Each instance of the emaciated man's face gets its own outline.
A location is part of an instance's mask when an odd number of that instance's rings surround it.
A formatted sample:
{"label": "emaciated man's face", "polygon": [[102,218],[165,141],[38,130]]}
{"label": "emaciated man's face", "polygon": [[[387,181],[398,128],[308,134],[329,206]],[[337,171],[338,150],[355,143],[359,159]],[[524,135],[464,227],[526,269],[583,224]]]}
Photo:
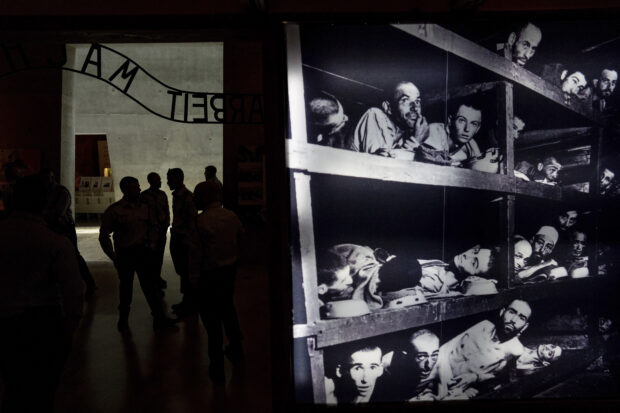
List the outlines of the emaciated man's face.
{"label": "emaciated man's face", "polygon": [[454,262],[459,271],[468,275],[474,275],[485,274],[490,270],[491,264],[491,250],[480,248],[480,246],[476,246],[454,257]]}
{"label": "emaciated man's face", "polygon": [[542,344],[537,347],[537,354],[541,361],[552,362],[556,360],[561,356],[562,350],[559,346],[552,344]]}
{"label": "emaciated man's face", "polygon": [[612,95],[615,89],[618,77],[618,73],[614,70],[604,69],[601,73],[600,79],[598,81],[596,85],[596,89],[599,95],[603,97],[608,97]]}
{"label": "emaciated man's face", "polygon": [[520,240],[514,244],[514,271],[517,272],[523,269],[527,260],[532,254],[532,248],[530,244],[527,240]]}
{"label": "emaciated man's face", "polygon": [[542,38],[542,33],[537,27],[531,24],[529,24],[521,30],[512,48],[512,60],[520,66],[523,66],[533,57]]}
{"label": "emaciated man's face", "polygon": [[353,353],[350,357],[350,362],[346,371],[347,375],[351,378],[355,386],[358,396],[366,398],[370,397],[373,393],[377,378],[383,374],[383,368],[381,363],[382,351],[378,348],[370,350],[361,350]]}
{"label": "emaciated man's face", "polygon": [[554,240],[545,234],[536,234],[533,239],[532,246],[534,255],[538,256],[539,258],[544,259],[550,255],[553,251],[555,244]]}
{"label": "emaciated man's face", "polygon": [[519,117],[515,116],[513,119],[513,139],[517,139],[520,137],[520,133],[524,130],[525,126],[525,122],[521,119]]}
{"label": "emaciated man's face", "polygon": [[561,88],[565,95],[566,96],[579,96],[587,85],[586,79],[583,73],[578,71],[567,75],[562,84]]}
{"label": "emaciated man's face", "polygon": [[397,122],[409,128],[413,129],[419,116],[421,116],[421,104],[420,93],[417,87],[411,82],[401,84],[397,87],[394,94],[394,98],[392,106],[392,114]]}
{"label": "emaciated man's face", "polygon": [[480,110],[465,105],[461,105],[457,112],[451,120],[451,137],[462,145],[470,141],[474,137],[481,127],[482,114]]}
{"label": "emaciated man's face", "polygon": [[551,182],[555,182],[558,178],[559,172],[561,169],[561,165],[554,160],[550,160],[552,161],[546,161],[543,166],[543,172],[547,181]]}
{"label": "emaciated man's face", "polygon": [[586,237],[585,233],[579,232],[574,232],[571,243],[571,255],[574,257],[581,257],[585,251],[586,241]]}
{"label": "emaciated man's face", "polygon": [[606,169],[602,172],[600,180],[600,185],[601,189],[605,189],[609,187],[611,183],[615,176],[615,173],[609,170],[610,169]]}
{"label": "emaciated man's face", "polygon": [[500,312],[500,315],[502,324],[500,327],[504,331],[502,331],[506,337],[513,337],[522,332],[527,327],[529,319],[531,315],[531,307],[524,301],[518,300],[514,300],[511,304]]}
{"label": "emaciated man's face", "polygon": [[567,230],[573,226],[574,226],[577,220],[578,215],[577,211],[571,210],[561,214],[558,218],[561,230]]}
{"label": "emaciated man's face", "polygon": [[439,353],[439,340],[437,336],[429,334],[425,334],[415,338],[411,343],[414,350],[414,357],[417,365],[420,372],[421,380],[428,378],[437,361]]}

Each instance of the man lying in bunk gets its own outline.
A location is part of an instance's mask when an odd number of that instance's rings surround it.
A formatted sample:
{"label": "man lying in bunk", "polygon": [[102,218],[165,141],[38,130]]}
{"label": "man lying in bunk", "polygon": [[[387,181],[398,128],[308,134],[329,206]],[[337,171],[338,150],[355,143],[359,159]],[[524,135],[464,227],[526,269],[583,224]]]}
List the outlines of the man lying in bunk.
{"label": "man lying in bunk", "polygon": [[543,368],[549,366],[560,358],[562,354],[562,348],[553,344],[541,344],[534,348],[525,347],[522,355],[516,360],[516,370],[523,374],[530,374]]}
{"label": "man lying in bunk", "polygon": [[463,253],[455,255],[448,263],[438,260],[431,260],[417,259],[421,266],[422,276],[419,283],[427,297],[439,297],[453,295],[460,295],[461,292],[475,294],[474,288],[487,288],[489,280],[483,277],[488,274],[495,264],[498,250],[494,247],[476,245]]}
{"label": "man lying in bunk", "polygon": [[532,247],[529,241],[523,237],[519,235],[515,235],[513,238],[513,242],[514,252],[513,256],[514,262],[514,271],[515,275],[517,274],[526,267],[527,260],[529,259],[533,252]]}
{"label": "man lying in bunk", "polygon": [[588,82],[582,71],[570,68],[568,70],[563,64],[557,63],[545,65],[543,72],[542,78],[560,89],[563,95],[564,102],[568,104],[573,99],[580,101],[585,101],[590,97],[591,91],[588,87]]}
{"label": "man lying in bunk", "polygon": [[554,186],[558,184],[558,176],[559,172],[562,168],[562,166],[554,156],[548,156],[533,164],[526,160],[521,160],[516,163],[514,171],[514,174],[516,178],[527,181],[533,181]]}
{"label": "man lying in bunk", "polygon": [[431,400],[435,399],[436,389],[436,372],[434,368],[439,354],[440,340],[433,332],[427,329],[420,329],[410,335],[405,348],[388,352],[383,357],[384,372],[380,384],[376,387],[377,399],[381,401],[412,401]]}
{"label": "man lying in bunk", "polygon": [[514,168],[514,176],[519,179],[526,181],[531,181],[536,172],[535,167],[533,164],[525,160],[517,161]]}
{"label": "man lying in bunk", "polygon": [[520,133],[524,130],[526,125],[524,121],[519,117],[514,115],[513,120],[513,138],[514,140],[518,140],[520,136]]}
{"label": "man lying in bunk", "polygon": [[568,274],[565,268],[558,265],[557,261],[552,258],[552,254],[557,243],[559,235],[557,230],[551,226],[542,226],[531,239],[532,253],[531,257],[527,261],[527,266],[516,273],[516,280],[523,282],[537,282],[556,279],[567,276]]}
{"label": "man lying in bunk", "polygon": [[350,274],[350,267],[345,257],[331,250],[322,250],[317,255],[317,273],[319,302],[321,307],[322,317],[325,317],[325,308],[324,304],[327,302],[342,300],[347,298],[351,295],[352,291],[351,285],[353,281]]}
{"label": "man lying in bunk", "polygon": [[376,401],[375,390],[375,386],[378,380],[383,374],[382,358],[383,354],[381,348],[376,345],[370,344],[351,344],[344,347],[336,367],[334,377],[325,377],[326,404],[343,404],[347,403],[351,404],[366,403]]}
{"label": "man lying in bunk", "polygon": [[321,294],[327,294],[330,288],[325,280],[340,278],[334,273],[343,269],[339,265],[329,268],[319,263],[319,292],[321,304],[328,300],[363,300],[371,311],[380,310],[386,303],[386,295],[396,292],[415,294],[419,290],[427,297],[444,297],[465,294],[491,294],[497,291],[492,280],[483,278],[494,266],[496,260],[497,248],[476,246],[464,252],[456,255],[447,263],[440,260],[427,260],[401,255],[395,256],[380,248],[374,250],[370,247],[353,244],[339,244],[329,250],[344,258],[349,268],[352,285],[345,288],[346,281],[340,282],[341,290],[336,292],[337,298]]}
{"label": "man lying in bunk", "polygon": [[347,142],[348,130],[348,117],[345,113],[342,105],[337,98],[326,92],[322,92],[319,96],[313,98],[309,101],[307,113],[309,114],[308,142],[338,148],[348,148],[350,142]]}
{"label": "man lying in bunk", "polygon": [[436,367],[438,376],[438,399],[449,399],[470,398],[476,396],[480,390],[492,387],[506,378],[507,367],[515,362],[524,352],[524,348],[518,338],[529,325],[529,320],[532,312],[528,303],[522,300],[516,299],[499,312],[499,316],[495,321],[485,320],[481,321],[441,346]]}
{"label": "man lying in bunk", "polygon": [[498,52],[503,53],[504,57],[509,60],[522,67],[526,65],[529,60],[533,57],[542,39],[542,33],[540,29],[532,23],[528,22],[510,33],[505,44],[498,44]]}
{"label": "man lying in bunk", "polygon": [[558,161],[554,156],[546,156],[542,161],[537,163],[535,173],[533,179],[536,182],[542,183],[547,185],[551,185],[555,186],[558,182],[558,175],[563,166]]}
{"label": "man lying in bunk", "polygon": [[395,85],[382,103],[381,108],[371,107],[363,114],[354,130],[351,150],[389,157],[406,157],[412,161],[414,156],[413,152],[428,135],[428,124],[422,113],[420,93],[416,85],[409,81],[401,81]]}
{"label": "man lying in bunk", "polygon": [[[404,256],[395,256],[380,248],[374,250],[370,247],[353,244],[340,244],[329,249],[344,258],[349,266],[352,282],[351,289],[346,290],[345,299],[364,300],[371,311],[381,309],[385,303],[383,297],[386,293],[415,288],[420,281],[422,274],[420,265],[416,259]],[[324,269],[319,268],[319,273]]]}

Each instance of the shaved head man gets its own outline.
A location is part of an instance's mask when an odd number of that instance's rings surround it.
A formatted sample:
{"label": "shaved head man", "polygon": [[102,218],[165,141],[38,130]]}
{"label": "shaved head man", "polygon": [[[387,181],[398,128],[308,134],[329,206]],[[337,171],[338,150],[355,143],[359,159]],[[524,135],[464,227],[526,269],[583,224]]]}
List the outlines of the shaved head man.
{"label": "shaved head man", "polygon": [[375,154],[388,157],[396,157],[399,151],[410,152],[410,159],[413,160],[413,152],[429,135],[429,126],[422,113],[420,91],[414,83],[409,81],[400,81],[389,91],[385,99],[381,104],[381,108],[371,107],[361,117],[354,131],[353,138],[350,148],[355,151]]}
{"label": "shaved head man", "polygon": [[345,350],[342,360],[338,363],[335,372],[335,376],[333,379],[325,378],[326,394],[327,404],[335,404],[350,403],[355,404],[373,401],[372,397],[374,392],[376,383],[378,378],[383,375],[382,351],[377,345],[360,345],[352,347],[348,346]]}
{"label": "shaved head man", "polygon": [[390,352],[385,355],[382,361],[387,373],[382,380],[382,385],[378,389],[377,401],[392,401],[422,400],[433,390],[436,377],[436,371],[435,367],[439,356],[440,341],[436,334],[426,328],[414,332],[408,337],[407,344],[403,349]]}
{"label": "shaved head man", "polygon": [[527,23],[517,31],[514,31],[509,34],[507,41],[504,45],[504,57],[510,60],[523,68],[534,55],[542,39],[542,33],[540,29],[532,23]]}
{"label": "shaved head man", "polygon": [[531,241],[533,249],[533,255],[539,259],[545,259],[549,257],[553,251],[558,240],[559,236],[558,231],[554,227],[548,226],[542,226],[534,236]]}
{"label": "shaved head man", "polygon": [[543,159],[542,162],[538,162],[536,169],[538,169],[534,180],[537,182],[549,185],[557,185],[558,177],[559,173],[562,168],[562,166],[555,157],[550,156]]}
{"label": "shaved head man", "polygon": [[308,138],[310,143],[317,143],[322,145],[343,148],[345,144],[344,138],[346,134],[344,130],[349,118],[344,112],[342,104],[332,95],[325,93],[310,100],[309,107],[309,121],[310,129]]}

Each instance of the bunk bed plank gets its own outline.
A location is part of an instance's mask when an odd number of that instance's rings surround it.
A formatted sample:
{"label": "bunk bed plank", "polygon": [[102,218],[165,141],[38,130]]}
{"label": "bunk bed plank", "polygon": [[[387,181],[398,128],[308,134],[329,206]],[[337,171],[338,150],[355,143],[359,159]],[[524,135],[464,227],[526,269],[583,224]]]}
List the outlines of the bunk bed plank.
{"label": "bunk bed plank", "polygon": [[560,201],[562,198],[562,188],[556,186],[548,185],[536,182],[529,182],[520,180],[516,180],[516,190],[517,194]]}
{"label": "bunk bed plank", "polygon": [[357,317],[317,321],[314,326],[295,326],[293,334],[302,334],[294,338],[300,338],[306,335],[316,335],[317,342],[317,348],[321,348],[380,335],[436,323],[442,321],[453,319],[499,309],[515,298],[533,301],[556,297],[564,297],[586,291],[602,289],[607,283],[607,277],[599,276],[581,279],[559,280],[550,282],[522,285],[501,291],[497,294],[485,296],[467,296],[436,300],[423,304],[399,309],[383,310]]}
{"label": "bunk bed plank", "polygon": [[514,179],[500,174],[493,174],[465,169],[388,158],[370,154],[337,149],[287,140],[288,168],[295,170],[302,170],[315,173],[383,180],[386,181],[466,188],[502,192],[514,192]]}
{"label": "bunk bed plank", "polygon": [[588,138],[596,136],[596,129],[592,127],[579,127],[575,128],[550,129],[544,130],[531,130],[526,132],[522,132],[518,140],[518,149],[524,149],[530,146],[535,146],[543,144],[546,145],[557,143],[570,138]]}

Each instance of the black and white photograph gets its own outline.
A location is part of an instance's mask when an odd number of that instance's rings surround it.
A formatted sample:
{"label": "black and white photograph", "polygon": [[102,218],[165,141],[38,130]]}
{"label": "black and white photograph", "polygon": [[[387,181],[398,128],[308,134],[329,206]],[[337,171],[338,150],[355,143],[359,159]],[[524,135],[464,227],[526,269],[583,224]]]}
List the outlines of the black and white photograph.
{"label": "black and white photograph", "polygon": [[286,24],[289,123],[285,151],[289,167],[295,394],[298,403],[328,405],[493,399],[618,398],[620,386],[618,316],[612,292],[618,253],[616,214],[620,166],[620,105],[615,91],[620,63],[618,21],[500,21],[478,20],[467,22],[366,25]]}

